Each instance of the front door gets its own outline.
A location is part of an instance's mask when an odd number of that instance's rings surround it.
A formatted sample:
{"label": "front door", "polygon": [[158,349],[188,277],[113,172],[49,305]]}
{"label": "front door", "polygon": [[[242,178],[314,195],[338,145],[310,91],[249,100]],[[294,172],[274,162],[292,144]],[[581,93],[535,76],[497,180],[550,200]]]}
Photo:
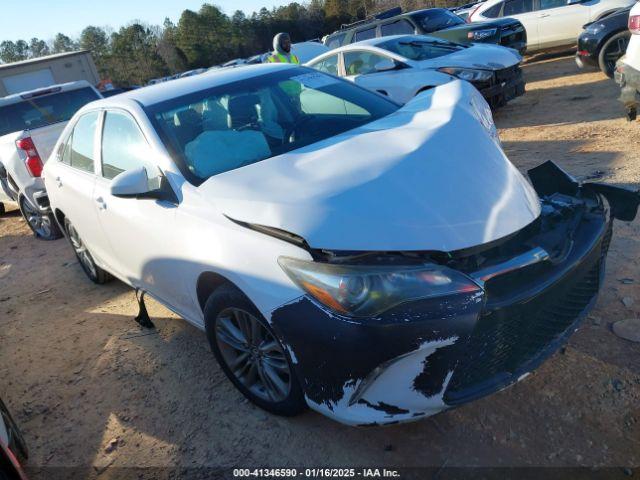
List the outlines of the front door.
{"label": "front door", "polygon": [[110,263],[113,273],[133,286],[148,292],[170,307],[180,311],[183,295],[182,283],[177,276],[179,271],[171,254],[176,251],[171,244],[176,206],[170,203],[153,199],[122,198],[111,195],[110,190],[111,182],[119,173],[142,166],[146,168],[149,178],[160,175],[160,170],[151,160],[153,153],[136,121],[127,113],[120,111],[107,111],[102,128],[100,174],[97,178],[93,196],[103,234],[111,251]]}

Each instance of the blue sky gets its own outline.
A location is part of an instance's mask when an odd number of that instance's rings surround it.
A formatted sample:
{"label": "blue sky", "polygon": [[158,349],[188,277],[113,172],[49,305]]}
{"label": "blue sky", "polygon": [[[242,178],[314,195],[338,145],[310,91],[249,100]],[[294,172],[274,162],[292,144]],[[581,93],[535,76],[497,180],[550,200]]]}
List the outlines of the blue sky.
{"label": "blue sky", "polygon": [[50,40],[58,31],[73,37],[77,36],[86,25],[110,26],[116,29],[132,20],[137,19],[153,24],[161,24],[166,16],[176,22],[184,9],[198,10],[203,3],[211,3],[220,6],[228,15],[239,9],[249,13],[259,10],[263,6],[270,8],[277,5],[286,4],[290,1],[266,0],[215,0],[206,2],[201,0],[33,0],[0,0],[0,41],[7,40],[29,39],[35,37]]}

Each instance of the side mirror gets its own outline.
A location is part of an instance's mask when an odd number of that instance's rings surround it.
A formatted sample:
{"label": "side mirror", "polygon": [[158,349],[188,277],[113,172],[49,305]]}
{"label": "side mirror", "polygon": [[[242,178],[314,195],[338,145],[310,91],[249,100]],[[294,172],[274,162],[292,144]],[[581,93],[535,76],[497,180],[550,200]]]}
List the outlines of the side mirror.
{"label": "side mirror", "polygon": [[150,187],[147,172],[145,167],[139,167],[134,169],[125,171],[117,175],[112,181],[110,191],[113,196],[120,197],[135,197],[147,194],[153,189]]}
{"label": "side mirror", "polygon": [[169,201],[173,203],[178,203],[178,199],[168,183],[164,175],[159,175],[149,180],[146,167],[139,167],[137,168],[125,171],[113,178],[110,188],[111,195],[123,198],[148,198]]}
{"label": "side mirror", "polygon": [[396,63],[391,59],[385,58],[376,63],[374,67],[375,71],[380,72],[388,71],[396,69],[397,67]]}

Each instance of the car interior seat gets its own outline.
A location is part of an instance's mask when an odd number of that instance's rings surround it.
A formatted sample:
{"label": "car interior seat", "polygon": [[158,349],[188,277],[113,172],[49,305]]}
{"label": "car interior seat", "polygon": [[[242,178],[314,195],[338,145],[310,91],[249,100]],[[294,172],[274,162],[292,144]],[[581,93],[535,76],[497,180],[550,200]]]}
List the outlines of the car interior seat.
{"label": "car interior seat", "polygon": [[201,115],[197,111],[192,108],[188,109],[176,112],[174,116],[174,123],[176,127],[176,131],[179,141],[184,145],[191,141],[203,132],[203,120]]}
{"label": "car interior seat", "polygon": [[246,94],[233,97],[229,99],[228,108],[228,112],[230,120],[230,125],[232,129],[240,129],[247,128],[259,129],[258,124],[258,119],[259,119],[257,106],[260,104],[260,99],[258,95],[254,94]]}

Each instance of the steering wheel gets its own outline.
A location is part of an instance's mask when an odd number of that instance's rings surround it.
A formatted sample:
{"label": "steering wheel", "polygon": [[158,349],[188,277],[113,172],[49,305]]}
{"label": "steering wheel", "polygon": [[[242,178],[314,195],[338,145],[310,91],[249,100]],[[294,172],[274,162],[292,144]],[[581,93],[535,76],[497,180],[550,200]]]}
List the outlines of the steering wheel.
{"label": "steering wheel", "polygon": [[291,136],[297,137],[295,135],[300,128],[316,117],[312,115],[300,115],[284,132],[283,141],[282,139],[283,146],[285,143],[289,143]]}

